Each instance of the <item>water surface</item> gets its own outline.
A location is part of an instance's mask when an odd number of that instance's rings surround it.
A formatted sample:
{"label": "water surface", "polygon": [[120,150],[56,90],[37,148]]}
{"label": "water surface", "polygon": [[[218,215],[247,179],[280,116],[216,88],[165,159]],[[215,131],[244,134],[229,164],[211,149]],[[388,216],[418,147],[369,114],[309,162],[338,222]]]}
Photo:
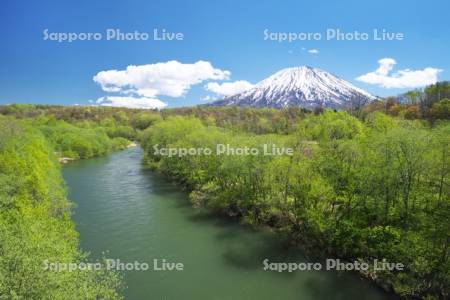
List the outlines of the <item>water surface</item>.
{"label": "water surface", "polygon": [[69,189],[69,198],[76,203],[74,218],[80,235],[81,247],[91,253],[92,261],[103,256],[102,252],[108,251],[105,256],[127,262],[146,262],[152,265],[154,259],[165,259],[172,262],[183,262],[184,271],[132,271],[123,272],[127,288],[125,292],[126,299],[196,299],[306,299],[386,299],[392,297],[353,274],[324,271],[307,271],[291,273],[264,272],[262,261],[267,257],[270,261],[307,262],[299,251],[288,247],[280,238],[271,233],[242,226],[231,220],[214,216],[191,207],[186,194],[159,174],[143,168],[141,163],[142,149],[133,148],[104,157],[77,161],[64,166],[63,173]]}

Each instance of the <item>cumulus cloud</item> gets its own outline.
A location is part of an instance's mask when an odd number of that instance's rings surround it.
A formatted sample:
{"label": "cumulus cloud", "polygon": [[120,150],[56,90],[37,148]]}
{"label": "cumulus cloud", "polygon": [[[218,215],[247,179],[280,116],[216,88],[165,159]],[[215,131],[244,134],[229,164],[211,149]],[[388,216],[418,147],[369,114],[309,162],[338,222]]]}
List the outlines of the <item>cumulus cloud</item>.
{"label": "cumulus cloud", "polygon": [[414,70],[406,69],[391,73],[396,63],[395,59],[389,58],[383,58],[378,61],[379,67],[374,71],[357,77],[356,80],[370,84],[377,85],[386,88],[416,88],[436,83],[438,79],[438,73],[443,70],[440,69],[429,67],[422,70]]}
{"label": "cumulus cloud", "polygon": [[118,96],[108,96],[99,98],[96,102],[99,105],[103,106],[126,107],[130,108],[153,109],[159,109],[163,108],[167,106],[167,104],[158,99],[153,98],[141,97],[137,98],[128,96],[124,97]]}
{"label": "cumulus cloud", "polygon": [[319,50],[317,49],[310,49],[309,48],[308,53],[313,54],[318,54],[319,52]]}
{"label": "cumulus cloud", "polygon": [[101,86],[104,91],[120,93],[130,95],[137,95],[142,97],[153,98],[160,96],[181,97],[189,90],[191,86],[207,80],[225,80],[229,78],[231,72],[219,69],[213,67],[210,62],[204,61],[200,61],[190,64],[186,64],[173,60],[172,61],[141,65],[130,65],[124,70],[113,70],[101,71],[94,76],[93,80]]}
{"label": "cumulus cloud", "polygon": [[243,80],[238,80],[240,81],[229,82],[225,82],[220,84],[216,82],[211,82],[206,85],[205,84],[205,89],[214,93],[221,96],[229,96],[237,94],[250,89],[254,86],[250,82]]}

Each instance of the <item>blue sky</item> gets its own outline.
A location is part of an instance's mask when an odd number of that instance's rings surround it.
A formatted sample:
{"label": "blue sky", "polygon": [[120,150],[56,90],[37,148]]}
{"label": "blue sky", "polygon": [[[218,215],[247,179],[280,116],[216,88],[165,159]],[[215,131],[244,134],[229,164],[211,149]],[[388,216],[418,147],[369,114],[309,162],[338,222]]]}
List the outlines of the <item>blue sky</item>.
{"label": "blue sky", "polygon": [[[169,1],[10,1],[0,3],[0,32],[2,40],[0,47],[0,104],[12,103],[87,104],[100,98],[109,96],[128,97],[143,97],[159,99],[171,107],[204,103],[205,96],[218,97],[222,95],[204,89],[208,82],[224,83],[244,80],[253,84],[283,68],[304,65],[322,68],[373,94],[384,96],[398,94],[409,88],[382,87],[383,80],[400,70],[420,71],[429,68],[443,70],[436,73],[438,80],[450,80],[450,60],[448,56],[450,45],[448,14],[450,7],[449,1],[305,1]],[[130,95],[144,86],[131,91],[121,86],[121,92],[113,93],[104,90],[93,78],[98,72],[110,70],[124,70],[130,65],[150,65],[173,60],[197,72],[197,61],[209,62],[213,69],[232,73],[225,76],[199,75],[198,80],[182,83],[182,93],[163,92],[160,87],[145,95]],[[124,32],[136,31],[153,33],[154,28],[184,33],[184,41],[113,41],[109,40],[62,42],[44,40],[44,29],[54,32],[104,32],[109,28],[116,28]],[[372,34],[373,29],[404,33],[405,37],[403,41],[344,41],[328,40],[281,42],[264,39],[264,30],[271,32],[325,32],[328,28],[339,29],[343,32],[367,32]],[[382,58],[392,58],[397,64],[388,64],[389,74],[383,72],[381,79],[372,77]],[[360,82],[355,78],[368,73],[373,83]],[[154,76],[153,68],[150,75],[144,70],[144,76]],[[318,49],[316,54],[308,53],[312,49]],[[107,76],[106,80],[118,81]]]}

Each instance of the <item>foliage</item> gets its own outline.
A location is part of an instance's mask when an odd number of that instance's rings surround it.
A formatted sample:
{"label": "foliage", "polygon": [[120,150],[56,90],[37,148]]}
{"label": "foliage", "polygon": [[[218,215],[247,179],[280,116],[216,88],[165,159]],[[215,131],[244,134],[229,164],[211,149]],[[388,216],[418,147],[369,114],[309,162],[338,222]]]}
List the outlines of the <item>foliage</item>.
{"label": "foliage", "polygon": [[131,122],[134,128],[138,129],[139,130],[143,130],[155,124],[162,119],[160,115],[159,114],[143,112],[142,113],[136,114]]}
{"label": "foliage", "polygon": [[377,100],[365,106],[362,110],[365,115],[375,111],[382,111],[392,116],[400,116],[406,119],[423,119],[429,121],[430,124],[434,124],[439,120],[449,120],[450,118],[449,108],[450,90],[450,81],[443,81],[428,86],[423,89],[418,89],[407,92],[397,97],[389,97],[383,100]]}
{"label": "foliage", "polygon": [[53,120],[42,123],[37,126],[43,133],[48,141],[52,144],[55,151],[63,157],[80,158],[87,158],[95,156],[103,155],[116,147],[123,148],[122,144],[113,143],[106,133],[106,130],[100,127],[93,128],[89,127],[81,127],[70,124],[63,121],[57,121]]}
{"label": "foliage", "polygon": [[[79,276],[80,295],[114,295],[101,298],[114,298],[117,281],[112,274],[49,275],[41,272],[26,258],[34,252],[47,255],[66,255],[67,260],[86,259],[76,250],[76,237],[71,224],[68,205],[58,176],[50,153],[54,151],[61,156],[87,158],[126,147],[130,140],[138,139],[145,151],[145,162],[175,179],[189,190],[192,203],[196,206],[204,206],[241,218],[244,222],[268,225],[288,233],[295,240],[307,247],[350,260],[374,261],[383,259],[406,265],[405,271],[370,271],[368,276],[389,286],[398,294],[407,297],[448,298],[450,282],[450,225],[447,219],[450,214],[449,149],[450,140],[449,107],[449,82],[441,82],[423,89],[408,92],[401,99],[392,97],[371,103],[351,114],[320,109],[311,112],[295,107],[280,110],[230,107],[191,107],[165,110],[161,112],[101,107],[67,107],[32,105],[16,105],[0,106],[0,114],[9,116],[3,119],[0,143],[0,229],[0,293],[17,293],[24,296],[23,285],[29,293],[24,298],[45,298],[44,288],[51,290],[48,294],[57,298],[65,290],[57,287],[64,276],[64,288],[75,289],[72,276]],[[237,148],[253,148],[264,154],[264,145],[295,149],[293,155],[219,155],[216,151],[219,144]],[[155,152],[155,148],[186,148],[201,151],[212,148],[212,154],[166,156]],[[11,277],[11,283],[5,281],[16,262],[17,258],[30,275],[23,284],[19,273]],[[43,239],[60,240],[62,234],[65,238],[64,250],[51,248]],[[25,251],[23,255],[14,256],[15,248]],[[43,251],[35,251],[36,247],[42,247]]]}
{"label": "foliage", "polygon": [[119,299],[118,290],[121,286],[120,279],[117,274],[104,271],[54,271],[44,270],[44,262],[76,263],[85,262],[88,257],[78,250],[78,236],[70,217],[71,203],[67,200],[58,164],[51,147],[39,130],[30,126],[24,122],[15,121],[10,118],[0,118],[0,299]]}
{"label": "foliage", "polygon": [[[371,262],[375,259],[401,263],[406,266],[404,271],[388,272],[371,271],[371,276],[383,281],[402,296],[447,297],[449,293],[450,264],[449,259],[450,226],[447,219],[450,214],[449,161],[450,126],[447,122],[429,129],[420,121],[398,120],[380,112],[368,114],[364,123],[344,112],[325,111],[320,114],[306,116],[283,134],[266,134],[245,128],[238,122],[231,124],[218,122],[209,110],[204,119],[194,118],[190,113],[185,117],[166,115],[165,120],[143,131],[140,137],[148,161],[190,189],[193,205],[210,207],[254,224],[266,224],[290,233],[293,238],[346,259]],[[294,155],[220,155],[215,151],[218,144],[262,149],[264,144],[295,148]],[[155,152],[155,145],[160,148],[212,148],[212,154],[169,156]],[[267,132],[277,132],[272,122]]]}

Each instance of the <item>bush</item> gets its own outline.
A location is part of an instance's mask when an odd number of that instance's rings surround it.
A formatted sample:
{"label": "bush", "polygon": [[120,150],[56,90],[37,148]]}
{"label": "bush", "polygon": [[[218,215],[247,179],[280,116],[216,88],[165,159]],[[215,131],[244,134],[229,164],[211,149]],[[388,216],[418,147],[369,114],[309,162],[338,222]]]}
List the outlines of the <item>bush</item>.
{"label": "bush", "polygon": [[125,138],[129,140],[132,140],[136,138],[136,133],[134,129],[130,126],[119,126],[110,128],[107,129],[108,135],[111,139],[112,138],[120,137]]}
{"label": "bush", "polygon": [[117,137],[112,140],[112,148],[115,150],[119,150],[127,148],[127,147],[130,143],[130,141],[126,139],[121,137]]}
{"label": "bush", "polygon": [[146,113],[141,113],[135,116],[133,120],[132,121],[133,127],[136,129],[143,130],[153,125],[162,120],[161,116],[157,113],[150,113],[144,112]]}

